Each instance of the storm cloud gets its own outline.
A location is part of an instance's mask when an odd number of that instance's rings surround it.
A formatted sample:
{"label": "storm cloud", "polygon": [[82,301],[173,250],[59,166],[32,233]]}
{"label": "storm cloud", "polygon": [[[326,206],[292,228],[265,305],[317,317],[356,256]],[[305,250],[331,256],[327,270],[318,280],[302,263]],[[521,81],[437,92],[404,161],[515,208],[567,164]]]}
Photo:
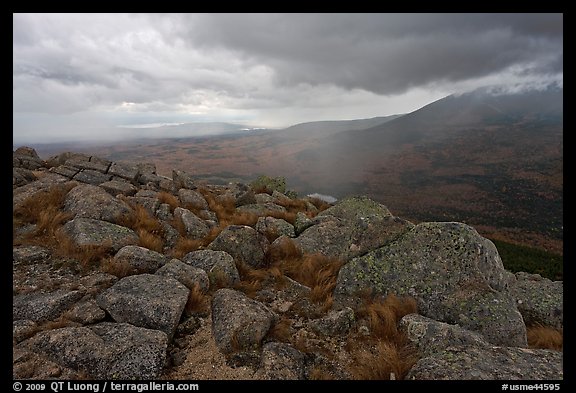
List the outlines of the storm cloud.
{"label": "storm cloud", "polygon": [[[303,121],[371,117],[411,111],[445,95],[488,85],[507,86],[512,89],[544,86],[551,83],[563,84],[563,14],[13,14],[13,82],[14,140],[50,135],[66,128],[67,120],[78,122],[85,113],[93,128],[112,130],[116,125],[163,121],[227,121],[266,126],[286,126]],[[64,137],[78,136],[80,124],[76,123]],[[42,130],[33,119],[43,118]]]}

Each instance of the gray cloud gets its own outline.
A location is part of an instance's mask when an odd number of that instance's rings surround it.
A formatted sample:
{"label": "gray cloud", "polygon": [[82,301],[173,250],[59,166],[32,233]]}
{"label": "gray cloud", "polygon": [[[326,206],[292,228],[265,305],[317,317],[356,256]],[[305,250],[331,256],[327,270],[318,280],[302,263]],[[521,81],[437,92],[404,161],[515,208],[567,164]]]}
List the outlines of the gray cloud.
{"label": "gray cloud", "polygon": [[[249,119],[255,123],[286,124],[346,116],[371,117],[412,110],[444,95],[489,84],[532,86],[563,81],[563,14],[13,14],[13,109],[15,113],[41,113],[57,115],[105,113],[111,119],[139,113],[161,114],[165,117],[187,115],[191,119]],[[32,130],[33,122],[23,121],[27,128],[14,126],[15,137]]]}

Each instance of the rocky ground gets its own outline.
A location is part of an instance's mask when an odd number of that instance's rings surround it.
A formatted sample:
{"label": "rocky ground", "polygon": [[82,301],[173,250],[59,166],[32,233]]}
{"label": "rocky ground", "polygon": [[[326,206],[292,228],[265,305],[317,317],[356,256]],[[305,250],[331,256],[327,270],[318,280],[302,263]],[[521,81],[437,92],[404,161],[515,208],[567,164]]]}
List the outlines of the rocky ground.
{"label": "rocky ground", "polygon": [[[42,161],[31,148],[19,148],[13,155],[13,378],[110,379],[562,379],[563,284],[539,276],[505,271],[494,244],[463,223],[428,222],[415,225],[391,214],[386,207],[365,197],[350,197],[331,205],[309,198],[302,199],[287,190],[282,178],[259,178],[251,184],[212,185],[199,183],[190,173],[174,171],[171,178],[157,175],[154,165],[112,162],[84,154],[66,153]],[[534,327],[555,339],[534,341]]]}

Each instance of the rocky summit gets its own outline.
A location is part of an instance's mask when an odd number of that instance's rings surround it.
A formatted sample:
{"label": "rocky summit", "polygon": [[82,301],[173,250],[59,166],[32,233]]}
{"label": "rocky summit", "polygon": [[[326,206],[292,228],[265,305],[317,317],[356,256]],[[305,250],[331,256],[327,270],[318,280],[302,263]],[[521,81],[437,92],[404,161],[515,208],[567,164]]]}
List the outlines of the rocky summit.
{"label": "rocky summit", "polygon": [[426,222],[415,224],[392,214],[388,207],[362,196],[351,196],[331,204],[313,197],[300,198],[286,187],[285,179],[262,176],[250,184],[211,185],[184,171],[174,170],[171,178],[157,174],[155,164],[116,162],[85,154],[68,152],[42,160],[32,148],[22,146],[13,152],[13,377],[19,379],[425,379],[507,379],[542,380],[563,379],[563,283],[523,272],[514,274],[505,270],[495,245],[467,224],[455,222]]}

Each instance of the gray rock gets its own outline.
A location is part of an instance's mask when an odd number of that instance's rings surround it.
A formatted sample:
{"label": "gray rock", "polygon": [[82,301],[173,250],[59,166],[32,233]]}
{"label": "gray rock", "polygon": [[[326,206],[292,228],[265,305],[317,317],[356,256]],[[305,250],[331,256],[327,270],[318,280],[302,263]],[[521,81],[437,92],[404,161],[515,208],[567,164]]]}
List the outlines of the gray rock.
{"label": "gray rock", "polygon": [[206,200],[203,195],[196,191],[183,188],[178,190],[178,197],[182,205],[185,206],[189,205],[190,206],[200,210],[206,210],[209,208]]}
{"label": "gray rock", "polygon": [[131,182],[136,182],[139,172],[137,166],[132,165],[113,162],[110,166],[107,173],[127,180]]}
{"label": "gray rock", "polygon": [[40,159],[40,158],[37,153],[33,148],[26,146],[21,146],[14,151],[13,154],[17,156],[21,156],[33,158]]}
{"label": "gray rock", "polygon": [[156,174],[156,166],[154,163],[148,162],[144,162],[142,163],[137,163],[136,165],[138,170],[140,174]]}
{"label": "gray rock", "polygon": [[37,180],[37,178],[31,170],[23,168],[15,167],[13,169],[13,186],[19,187]]}
{"label": "gray rock", "polygon": [[172,178],[174,185],[175,189],[195,189],[196,187],[195,182],[191,174],[184,171],[176,170],[172,170]]}
{"label": "gray rock", "polygon": [[105,312],[101,309],[93,298],[88,299],[84,300],[77,303],[68,311],[67,310],[66,316],[69,320],[80,323],[84,325],[93,324],[97,322],[102,321],[106,316]]}
{"label": "gray rock", "polygon": [[74,175],[73,180],[97,186],[110,180],[112,176],[100,172],[96,170],[85,169],[81,171]]}
{"label": "gray rock", "polygon": [[108,169],[108,164],[106,164],[102,161],[97,159],[93,161],[90,156],[88,158],[80,156],[72,157],[65,161],[65,165],[74,167],[83,170],[88,170],[98,172],[102,174],[106,173]]}
{"label": "gray rock", "polygon": [[510,280],[493,243],[479,235],[473,228],[461,223],[422,223],[396,241],[360,257],[355,258],[341,268],[334,293],[336,302],[348,305],[357,301],[359,291],[370,289],[375,294],[385,295],[392,293],[401,296],[413,296],[417,301],[419,313],[435,320],[458,325],[466,329],[478,332],[495,345],[526,346],[526,328],[514,301],[507,291]]}
{"label": "gray rock", "polygon": [[20,147],[13,152],[13,157],[18,163],[19,167],[31,170],[35,170],[43,167],[45,163],[40,158],[34,149],[29,147],[24,146]]}
{"label": "gray rock", "polygon": [[261,175],[249,185],[254,189],[265,188],[269,192],[277,191],[281,193],[286,193],[286,179],[283,177],[278,177],[272,178],[265,175]]}
{"label": "gray rock", "polygon": [[159,188],[160,182],[164,180],[165,180],[165,178],[156,174],[148,173],[142,173],[138,176],[137,180],[139,184],[144,185],[152,186],[154,188]]}
{"label": "gray rock", "polygon": [[340,201],[334,206],[322,212],[313,220],[314,224],[302,232],[295,241],[305,253],[319,253],[346,261],[389,243],[393,241],[414,227],[412,223],[391,215],[386,207],[365,197],[350,197]]}
{"label": "gray rock", "polygon": [[314,223],[306,214],[302,212],[298,212],[296,216],[296,219],[294,224],[295,234],[297,236],[298,236],[307,229],[313,225],[314,225]]}
{"label": "gray rock", "polygon": [[563,329],[563,281],[552,281],[539,275],[520,272],[516,274],[516,280],[510,289],[513,297],[517,301],[517,306],[527,325],[539,324],[556,328]]}
{"label": "gray rock", "polygon": [[114,257],[111,262],[114,265],[127,265],[131,271],[136,274],[149,273],[153,273],[170,261],[167,257],[155,251],[142,247],[134,245],[129,245],[121,248]]}
{"label": "gray rock", "polygon": [[37,246],[31,245],[33,246],[21,246],[13,248],[13,261],[17,263],[24,264],[31,264],[40,263],[50,259],[50,252],[45,247]]}
{"label": "gray rock", "polygon": [[51,157],[46,160],[47,167],[51,168],[57,166],[64,165],[69,159],[73,159],[79,161],[84,161],[89,162],[90,156],[86,155],[87,154],[69,152],[65,152]]}
{"label": "gray rock", "polygon": [[199,239],[204,237],[208,234],[210,230],[207,224],[193,213],[189,210],[178,207],[174,211],[174,216],[179,219],[181,219],[186,231],[187,236],[189,236],[195,239]]}
{"label": "gray rock", "polygon": [[154,198],[154,199],[158,198],[159,192],[154,190],[143,189],[139,189],[135,195],[135,197],[142,198]]}
{"label": "gray rock", "polygon": [[93,378],[98,379],[140,380],[155,379],[159,377],[166,360],[166,353],[168,340],[166,334],[160,331],[147,329],[124,323],[112,323],[104,322],[90,327],[72,327],[57,329],[41,332],[25,342],[31,350],[40,352],[59,364],[79,371],[83,371]]}
{"label": "gray rock", "polygon": [[57,174],[49,173],[45,173],[42,177],[37,180],[17,188],[13,190],[13,210],[17,209],[29,198],[40,192],[47,190],[53,187],[64,187],[68,184],[66,183],[77,184],[76,182],[69,182],[68,178]]}
{"label": "gray rock", "polygon": [[109,194],[102,188],[92,185],[78,185],[69,192],[66,197],[64,203],[64,211],[75,214],[75,218],[87,218],[101,220],[116,223],[124,214],[128,214],[132,211],[125,203],[115,198]]}
{"label": "gray rock", "polygon": [[277,318],[275,314],[263,304],[254,300],[249,298],[241,292],[234,290],[225,288],[217,290],[212,299],[212,331],[217,346],[222,353],[226,355],[245,350],[259,348],[262,340],[266,335],[270,328]]}
{"label": "gray rock", "polygon": [[63,227],[64,232],[71,238],[75,245],[80,246],[97,246],[106,245],[112,248],[113,251],[117,251],[127,245],[137,244],[140,241],[138,235],[132,230],[128,228],[105,221],[88,218],[77,218],[66,223]]}
{"label": "gray rock", "polygon": [[130,196],[126,198],[132,203],[139,205],[143,207],[153,216],[159,207],[160,203],[159,199],[155,197]]}
{"label": "gray rock", "polygon": [[324,317],[316,319],[310,321],[308,325],[311,330],[318,334],[321,334],[327,336],[347,335],[355,321],[355,316],[354,311],[348,307],[338,311],[335,310],[331,311]]}
{"label": "gray rock", "polygon": [[209,278],[211,287],[212,286],[218,285],[226,287],[231,287],[240,281],[239,273],[231,255],[224,251],[204,250],[198,250],[186,254],[182,261],[194,267],[202,269],[206,272]]}
{"label": "gray rock", "polygon": [[33,336],[35,334],[40,330],[38,326],[34,321],[30,320],[13,320],[13,341],[18,343]]}
{"label": "gray rock", "polygon": [[196,268],[177,259],[172,259],[165,265],[156,271],[156,274],[161,276],[174,278],[191,290],[192,290],[197,284],[202,291],[208,291],[210,283],[207,273],[202,269]]}
{"label": "gray rock", "polygon": [[534,350],[522,348],[504,347],[492,347],[482,348],[473,346],[469,347],[461,346],[457,347],[450,347],[431,356],[420,359],[407,374],[406,379],[428,380],[563,380],[563,356],[561,352],[546,350]]}
{"label": "gray rock", "polygon": [[56,167],[51,167],[49,171],[53,173],[59,174],[68,178],[71,179],[78,174],[81,170],[75,167],[65,165],[61,165]]}
{"label": "gray rock", "polygon": [[155,213],[155,216],[160,220],[168,221],[172,220],[174,216],[172,214],[170,205],[166,203],[161,203]]}
{"label": "gray rock", "polygon": [[301,380],[305,379],[305,370],[306,358],[304,354],[296,349],[290,344],[274,342],[269,342],[264,345],[262,349],[262,374],[265,379],[272,380]]}
{"label": "gray rock", "polygon": [[419,351],[424,356],[429,356],[435,353],[440,352],[449,347],[456,346],[488,348],[493,346],[488,344],[480,334],[464,329],[456,325],[452,325],[436,321],[418,314],[410,314],[405,316],[401,319],[399,324],[401,331],[405,332],[408,339]]}
{"label": "gray rock", "polygon": [[273,217],[259,217],[259,218],[256,224],[256,230],[263,234],[268,233],[273,233],[279,236],[284,235],[291,237],[295,237],[294,226],[286,221],[282,219],[278,219]]}
{"label": "gray rock", "polygon": [[171,339],[178,324],[188,298],[189,290],[175,279],[168,277],[162,277],[158,275],[142,274],[123,278],[98,296],[97,301],[99,306],[109,313],[116,322],[126,322],[138,326],[163,331]]}
{"label": "gray rock", "polygon": [[100,184],[100,188],[101,187],[113,196],[115,196],[119,194],[127,196],[131,196],[135,194],[137,190],[131,183],[124,181],[112,180]]}
{"label": "gray rock", "polygon": [[37,322],[42,321],[53,320],[59,317],[63,312],[84,296],[83,291],[71,291],[64,289],[60,289],[49,293],[35,292],[24,294],[20,294],[13,297],[13,320],[29,320]]}
{"label": "gray rock", "polygon": [[236,261],[245,263],[252,267],[257,268],[263,267],[266,263],[265,256],[269,246],[267,239],[253,228],[246,226],[232,225],[227,227],[209,244],[208,249],[224,251],[230,254]]}
{"label": "gray rock", "polygon": [[259,194],[255,194],[255,202],[253,203],[259,204],[274,203],[274,198],[270,195],[266,193],[257,193]]}

